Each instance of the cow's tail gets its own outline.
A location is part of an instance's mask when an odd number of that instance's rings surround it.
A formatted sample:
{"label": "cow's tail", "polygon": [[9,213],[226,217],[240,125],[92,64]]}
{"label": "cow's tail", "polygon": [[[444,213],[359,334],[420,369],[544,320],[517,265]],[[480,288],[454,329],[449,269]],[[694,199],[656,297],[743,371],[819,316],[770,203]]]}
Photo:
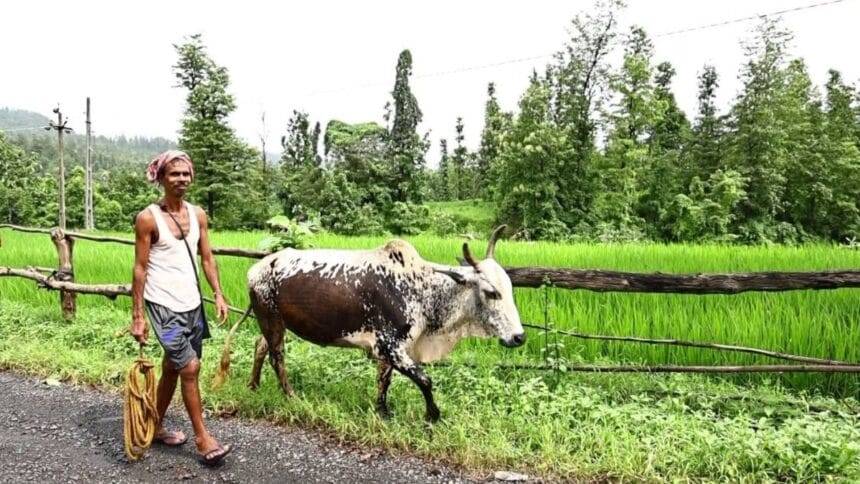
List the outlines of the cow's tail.
{"label": "cow's tail", "polygon": [[229,374],[230,361],[231,355],[231,348],[232,340],[236,331],[243,321],[248,317],[252,310],[252,304],[250,304],[240,320],[232,326],[226,338],[222,352],[219,369],[213,379],[212,386],[214,388],[220,387],[226,380]]}

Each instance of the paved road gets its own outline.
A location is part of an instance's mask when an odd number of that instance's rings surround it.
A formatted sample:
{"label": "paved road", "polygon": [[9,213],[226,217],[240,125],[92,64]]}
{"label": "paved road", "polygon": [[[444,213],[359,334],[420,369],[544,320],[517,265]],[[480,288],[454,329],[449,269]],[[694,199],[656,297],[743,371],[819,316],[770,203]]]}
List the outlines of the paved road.
{"label": "paved road", "polygon": [[[158,482],[184,480],[195,482],[434,482],[469,482],[469,477],[447,467],[404,456],[394,456],[339,445],[313,432],[284,428],[265,423],[231,419],[208,418],[212,433],[222,440],[236,445],[236,449],[223,465],[213,469],[200,465],[194,457],[195,448],[191,439],[181,448],[153,447],[142,461],[130,463],[125,459],[122,443],[122,403],[119,394],[68,385],[51,386],[37,379],[0,371],[0,482]],[[190,434],[190,425],[184,415],[173,409],[168,413],[169,429],[178,426]]]}

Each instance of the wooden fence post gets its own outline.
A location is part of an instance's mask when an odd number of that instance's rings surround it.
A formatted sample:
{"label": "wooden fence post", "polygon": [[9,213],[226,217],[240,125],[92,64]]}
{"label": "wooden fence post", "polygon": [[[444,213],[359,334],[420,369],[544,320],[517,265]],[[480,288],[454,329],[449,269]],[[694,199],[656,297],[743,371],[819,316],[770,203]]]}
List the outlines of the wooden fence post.
{"label": "wooden fence post", "polygon": [[[73,255],[73,251],[74,239],[66,235],[61,228],[56,227],[51,230],[51,238],[57,250],[59,265],[54,278],[60,281],[74,282]],[[71,291],[60,291],[60,302],[64,318],[68,320],[74,318],[76,310],[76,293]]]}

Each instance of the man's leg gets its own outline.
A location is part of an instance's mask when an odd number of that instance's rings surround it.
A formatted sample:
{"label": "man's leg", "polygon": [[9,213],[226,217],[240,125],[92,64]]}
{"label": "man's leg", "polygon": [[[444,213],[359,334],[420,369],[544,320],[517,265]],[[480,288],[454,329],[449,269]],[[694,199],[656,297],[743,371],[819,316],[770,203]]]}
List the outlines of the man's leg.
{"label": "man's leg", "polygon": [[163,420],[167,410],[172,400],[174,394],[177,381],[179,374],[175,369],[166,354],[162,361],[162,372],[158,383],[157,392],[157,407],[159,422],[159,430],[161,429]]}
{"label": "man's leg", "polygon": [[204,426],[201,401],[198,382],[198,378],[200,366],[198,358],[194,358],[179,371],[179,375],[182,385],[181,390],[184,402],[192,424],[195,434],[195,438],[198,451],[205,453],[218,448],[219,444],[208,432]]}
{"label": "man's leg", "polygon": [[166,443],[171,444],[184,440],[185,436],[181,431],[173,432],[168,432],[164,430],[163,423],[165,415],[174,395],[177,381],[179,375],[170,359],[165,355],[162,361],[162,372],[158,384],[156,398],[156,406],[158,414],[158,421],[156,433],[156,438],[167,439]]}

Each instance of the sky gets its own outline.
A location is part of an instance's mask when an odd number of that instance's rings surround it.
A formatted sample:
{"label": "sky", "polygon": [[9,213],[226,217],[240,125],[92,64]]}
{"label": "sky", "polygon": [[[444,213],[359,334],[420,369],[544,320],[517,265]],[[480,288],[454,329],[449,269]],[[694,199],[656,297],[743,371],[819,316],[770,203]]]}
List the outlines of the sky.
{"label": "sky", "polygon": [[[551,55],[563,47],[571,20],[578,12],[592,8],[592,1],[416,1],[215,2],[153,0],[135,3],[115,1],[67,2],[43,1],[5,3],[0,40],[3,52],[0,76],[0,106],[25,109],[49,115],[58,102],[76,133],[84,130],[85,97],[92,97],[93,132],[103,135],[156,136],[177,139],[186,94],[177,87],[172,68],[177,59],[173,46],[189,34],[201,33],[211,58],[228,69],[238,108],[228,119],[240,137],[259,148],[261,134],[266,135],[268,152],[280,152],[279,140],[294,109],[307,111],[312,121],[381,122],[390,95],[398,53],[409,48],[415,65],[411,85],[424,115],[419,131],[430,131],[433,145],[427,158],[432,166],[438,159],[438,138],[453,139],[456,117],[463,116],[467,147],[478,147],[488,82],[495,82],[502,109],[514,111],[534,68],[542,72]],[[665,33],[832,0],[724,0],[720,2],[693,0],[630,0],[620,20],[624,29],[633,24],[642,25],[653,38],[656,62],[670,61],[677,71],[673,89],[680,106],[692,117],[696,110],[697,76],[706,62],[715,66],[720,77],[718,104],[725,110],[739,91],[737,76],[743,60],[741,41],[749,36],[755,20],[671,35]],[[794,32],[791,53],[805,59],[814,81],[822,86],[831,67],[840,70],[847,82],[860,82],[859,30],[860,0],[843,1],[782,15],[783,25]]]}

